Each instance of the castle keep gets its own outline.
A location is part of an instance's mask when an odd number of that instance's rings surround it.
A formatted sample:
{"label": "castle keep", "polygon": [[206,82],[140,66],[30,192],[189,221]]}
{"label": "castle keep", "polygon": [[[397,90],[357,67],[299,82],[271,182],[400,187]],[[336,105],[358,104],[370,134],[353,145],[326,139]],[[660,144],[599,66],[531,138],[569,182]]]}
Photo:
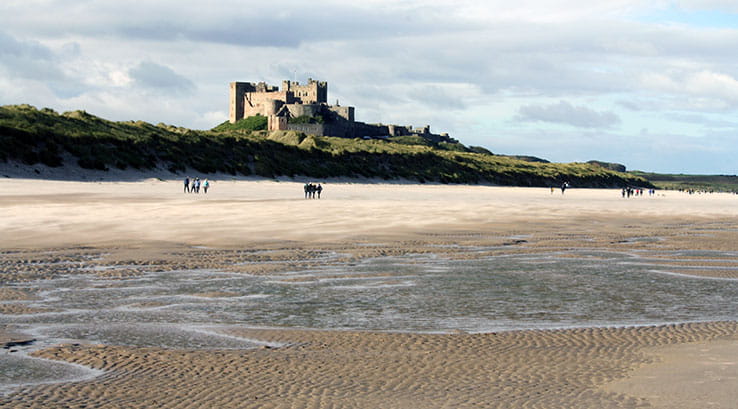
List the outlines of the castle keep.
{"label": "castle keep", "polygon": [[235,82],[230,83],[230,100],[229,119],[231,123],[251,116],[264,115],[268,120],[268,130],[292,130],[317,135],[353,138],[360,137],[382,137],[408,135],[418,135],[435,142],[457,142],[445,134],[431,134],[429,126],[415,129],[411,126],[372,124],[355,121],[355,107],[327,104],[327,82],[308,79],[307,84],[303,85],[296,81],[283,81],[281,89],[265,83]]}

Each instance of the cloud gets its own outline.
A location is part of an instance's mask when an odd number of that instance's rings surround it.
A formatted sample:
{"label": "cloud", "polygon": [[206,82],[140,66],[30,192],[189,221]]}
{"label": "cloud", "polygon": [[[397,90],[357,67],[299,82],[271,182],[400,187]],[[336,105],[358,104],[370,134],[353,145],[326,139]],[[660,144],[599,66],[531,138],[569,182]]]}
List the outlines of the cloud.
{"label": "cloud", "polygon": [[63,68],[65,58],[74,58],[79,51],[74,44],[65,44],[60,47],[60,51],[56,52],[50,48],[39,42],[31,40],[22,40],[0,31],[0,75],[4,72],[7,77],[16,80],[23,80],[24,85],[30,82],[41,82],[56,95],[62,98],[77,96],[88,88],[83,81],[68,75]]}
{"label": "cloud", "polygon": [[599,112],[583,106],[574,106],[568,102],[564,101],[558,103],[549,105],[525,105],[519,108],[517,120],[524,122],[543,122],[563,124],[581,128],[606,128],[611,127],[620,123],[620,118],[615,114],[611,112]]}
{"label": "cloud", "polygon": [[420,87],[416,87],[407,94],[411,99],[431,108],[442,110],[458,110],[466,108],[466,104],[462,96],[464,94],[457,95],[458,90],[448,89],[451,87],[444,87],[437,85],[425,85]]}
{"label": "cloud", "polygon": [[431,28],[435,31],[460,24],[441,11],[454,9],[449,5],[429,7],[422,2],[397,6],[390,2],[382,2],[378,7],[348,4],[340,1],[323,1],[319,3],[308,3],[296,0],[279,0],[268,2],[252,2],[247,5],[235,0],[226,0],[206,6],[197,1],[161,1],[140,3],[133,9],[125,2],[116,1],[94,2],[69,6],[66,1],[46,0],[43,6],[46,10],[54,10],[68,18],[62,19],[51,19],[55,12],[34,14],[29,0],[24,7],[0,6],[0,12],[20,14],[24,20],[34,25],[36,31],[49,37],[86,36],[97,36],[155,41],[186,41],[225,44],[243,47],[284,47],[295,48],[306,43],[357,38],[386,38],[401,35],[423,35]]}
{"label": "cloud", "polygon": [[734,132],[738,130],[738,122],[728,120],[712,118],[706,115],[694,114],[671,113],[665,115],[666,118],[675,121],[691,124],[703,125],[710,128],[726,129],[726,128]]}
{"label": "cloud", "polygon": [[194,82],[178,74],[171,68],[148,61],[143,61],[128,71],[129,76],[137,86],[145,89],[158,91],[175,94],[190,94],[195,88]]}
{"label": "cloud", "polygon": [[658,93],[662,101],[670,100],[670,104],[664,106],[672,109],[701,111],[710,110],[726,111],[738,108],[738,80],[728,74],[706,70],[677,70],[663,72],[644,72],[639,79],[640,86],[645,90],[649,90],[653,94]]}
{"label": "cloud", "polygon": [[56,65],[54,53],[47,47],[36,41],[25,41],[19,40],[8,34],[0,32],[0,65],[8,71],[11,76],[29,79],[62,79],[63,75]]}

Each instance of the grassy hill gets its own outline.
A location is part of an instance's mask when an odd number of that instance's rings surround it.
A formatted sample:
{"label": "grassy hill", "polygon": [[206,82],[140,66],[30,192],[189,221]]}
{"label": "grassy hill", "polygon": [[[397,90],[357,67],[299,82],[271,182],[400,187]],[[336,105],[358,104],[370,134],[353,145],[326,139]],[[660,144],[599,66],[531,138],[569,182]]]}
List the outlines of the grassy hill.
{"label": "grassy hill", "polygon": [[646,178],[652,182],[657,188],[673,190],[691,190],[713,192],[729,192],[738,193],[738,176],[732,175],[696,175],[674,174],[662,174],[637,171],[632,171],[631,174]]}
{"label": "grassy hill", "polygon": [[524,186],[557,186],[566,180],[576,187],[619,187],[627,184],[648,187],[650,183],[640,176],[614,171],[594,164],[578,163],[558,164],[527,160],[492,154],[484,149],[449,143],[436,144],[405,138],[394,140],[366,140],[315,136],[289,131],[267,132],[258,128],[261,122],[231,124],[222,124],[212,130],[200,131],[160,124],[154,125],[141,121],[111,122],[78,110],[61,114],[49,109],[37,109],[28,105],[0,106],[0,162],[18,161],[30,166],[40,163],[53,167],[69,165],[70,159],[82,168],[104,170],[113,168],[146,170],[163,167],[176,174],[191,169],[204,174],[218,172],[240,175],[255,175],[267,177],[303,175],[313,178],[346,177],[394,179],[402,178],[422,182],[461,183],[489,183]]}

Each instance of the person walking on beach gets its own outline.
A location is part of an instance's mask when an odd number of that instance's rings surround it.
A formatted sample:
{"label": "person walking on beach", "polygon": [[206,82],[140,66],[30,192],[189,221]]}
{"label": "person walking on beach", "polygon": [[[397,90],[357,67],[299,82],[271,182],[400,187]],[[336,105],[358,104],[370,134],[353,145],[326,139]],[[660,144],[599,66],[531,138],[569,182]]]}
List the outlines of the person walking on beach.
{"label": "person walking on beach", "polygon": [[321,193],[323,189],[320,183],[316,186],[317,197],[319,200],[321,196]]}
{"label": "person walking on beach", "polygon": [[305,183],[304,187],[304,191],[305,199],[307,199],[309,194],[309,184],[307,183]]}
{"label": "person walking on beach", "polygon": [[185,177],[184,182],[184,193],[189,193],[190,191],[189,184],[190,186],[190,181],[189,177]]}
{"label": "person walking on beach", "polygon": [[208,179],[205,179],[203,183],[204,194],[205,193],[206,195],[209,187],[209,183]]}

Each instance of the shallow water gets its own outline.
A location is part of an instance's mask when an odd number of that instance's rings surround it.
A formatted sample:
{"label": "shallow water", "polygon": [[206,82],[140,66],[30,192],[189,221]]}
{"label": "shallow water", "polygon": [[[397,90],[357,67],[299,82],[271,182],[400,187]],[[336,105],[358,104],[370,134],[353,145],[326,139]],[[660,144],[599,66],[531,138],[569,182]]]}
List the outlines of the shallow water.
{"label": "shallow water", "polygon": [[[11,325],[38,339],[34,346],[0,354],[0,368],[15,368],[0,378],[0,387],[80,377],[79,368],[24,358],[26,350],[63,342],[72,342],[176,348],[253,348],[260,342],[229,336],[218,330],[232,326],[446,332],[456,330],[482,332],[518,329],[587,326],[617,326],[697,321],[738,319],[738,280],[698,278],[672,274],[664,259],[650,259],[639,253],[582,251],[574,253],[547,253],[490,257],[476,260],[450,260],[431,255],[377,258],[349,264],[327,263],[326,267],[259,276],[208,270],[193,270],[161,272],[149,271],[140,276],[126,279],[103,278],[90,274],[79,274],[17,286],[41,288],[38,300],[15,302],[54,311],[22,315],[0,315],[0,325]],[[738,261],[738,254],[681,251],[660,254],[670,261],[693,257]]]}

